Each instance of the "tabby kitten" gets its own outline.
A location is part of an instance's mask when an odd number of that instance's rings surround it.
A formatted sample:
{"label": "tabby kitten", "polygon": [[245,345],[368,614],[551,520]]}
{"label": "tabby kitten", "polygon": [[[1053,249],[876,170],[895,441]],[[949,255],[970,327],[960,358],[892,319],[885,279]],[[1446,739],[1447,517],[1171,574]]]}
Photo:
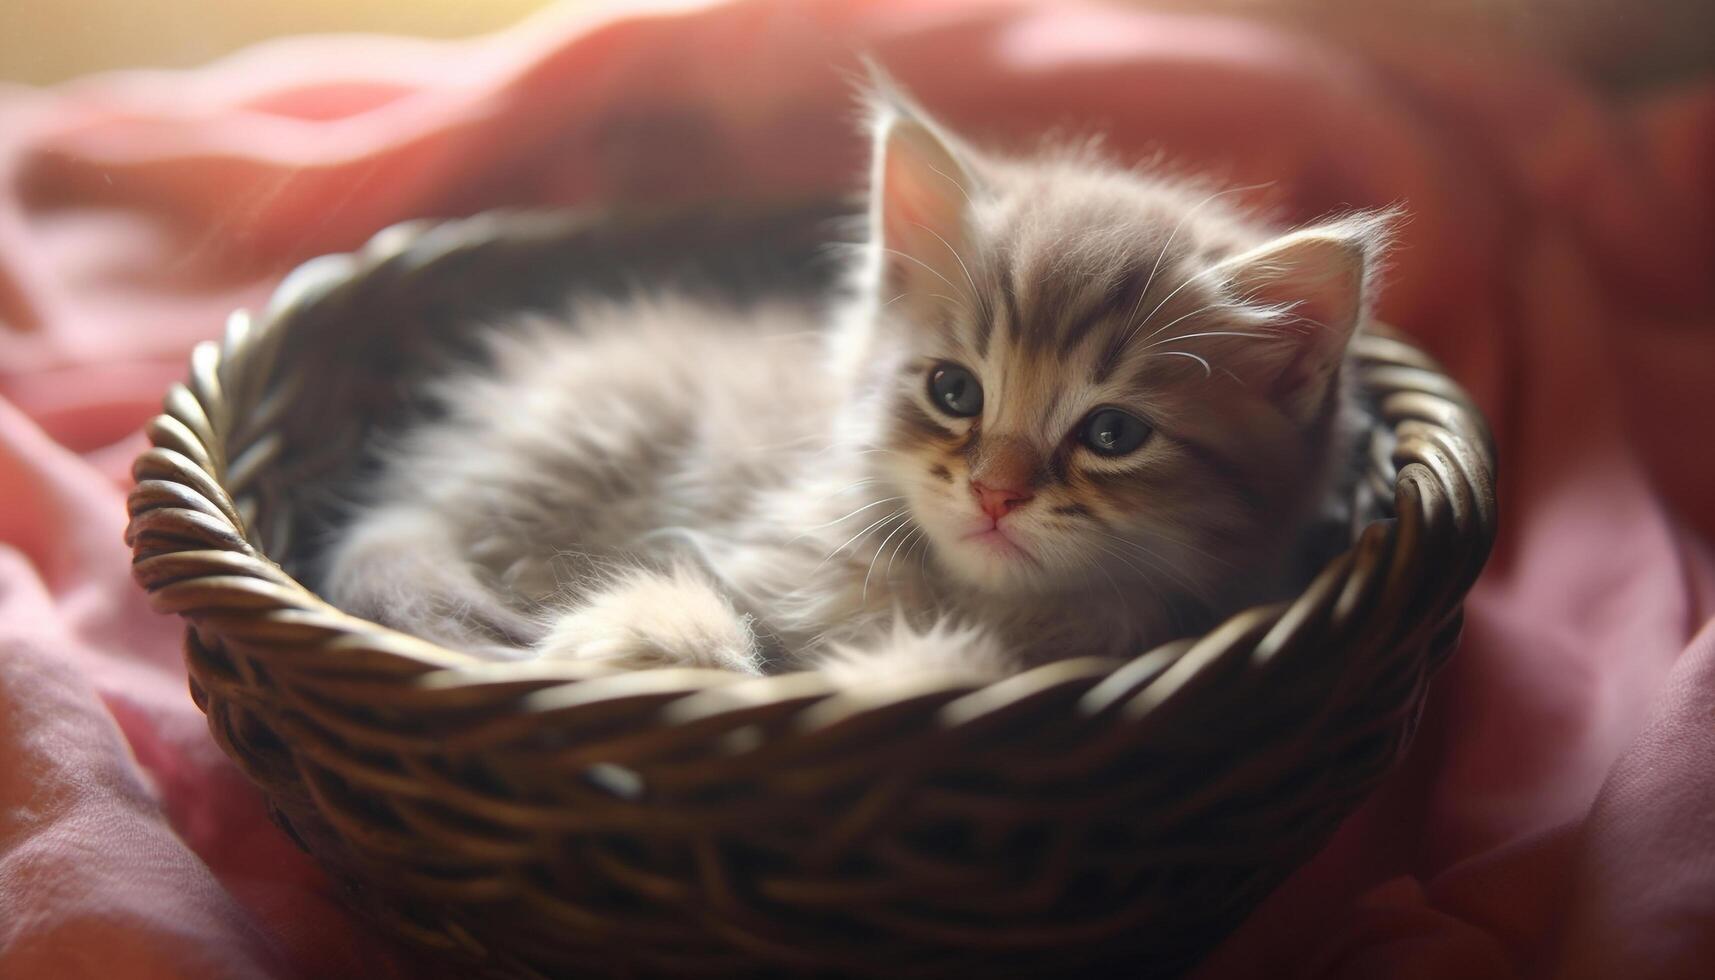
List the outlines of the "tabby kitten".
{"label": "tabby kitten", "polygon": [[1115,168],[1076,150],[1018,160],[975,150],[896,95],[876,97],[869,243],[853,255],[852,287],[825,315],[784,304],[731,308],[677,294],[577,303],[566,326],[531,322],[494,335],[494,366],[440,382],[444,416],[405,434],[325,567],[325,591],[343,608],[450,645],[504,655],[591,659],[626,668],[690,665],[759,673],[819,666],[847,678],[934,668],[986,679],[1070,655],[1125,656],[1206,626],[1244,604],[1289,592],[1307,533],[1350,472],[1353,403],[1344,377],[1349,342],[1365,321],[1387,216],[1362,213],[1288,233],[1267,226],[1201,186]]}

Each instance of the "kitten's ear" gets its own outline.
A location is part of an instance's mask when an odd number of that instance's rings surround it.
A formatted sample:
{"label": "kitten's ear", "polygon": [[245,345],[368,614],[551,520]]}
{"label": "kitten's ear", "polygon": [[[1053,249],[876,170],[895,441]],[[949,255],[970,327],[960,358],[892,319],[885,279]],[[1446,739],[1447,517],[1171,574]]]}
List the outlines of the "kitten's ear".
{"label": "kitten's ear", "polygon": [[1356,216],[1287,234],[1219,263],[1210,272],[1259,322],[1249,331],[1266,334],[1269,339],[1244,345],[1244,356],[1234,359],[1245,382],[1260,385],[1292,416],[1306,422],[1323,407],[1354,333],[1367,316],[1373,277],[1395,215],[1385,213]]}
{"label": "kitten's ear", "polygon": [[979,190],[953,141],[894,92],[883,88],[875,98],[874,149],[871,200],[872,235],[883,250],[881,257],[887,289],[924,294],[944,293],[968,287],[959,257],[967,252],[969,240],[969,207]]}

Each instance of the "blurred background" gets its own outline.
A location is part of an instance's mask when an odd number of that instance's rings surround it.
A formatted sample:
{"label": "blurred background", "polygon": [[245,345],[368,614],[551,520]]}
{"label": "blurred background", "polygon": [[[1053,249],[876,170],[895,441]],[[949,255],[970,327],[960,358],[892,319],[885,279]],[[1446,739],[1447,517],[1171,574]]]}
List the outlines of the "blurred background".
{"label": "blurred background", "polygon": [[[267,38],[293,34],[338,32],[387,33],[432,37],[460,37],[498,29],[549,6],[607,9],[663,5],[655,0],[377,0],[5,0],[0,3],[0,81],[43,85],[102,70],[133,67],[191,67]],[[1715,0],[1132,0],[1141,6],[1231,10],[1248,14],[1310,20],[1341,17],[1355,9],[1393,7],[1402,22],[1478,23],[1549,52],[1581,74],[1614,88],[1655,87],[1715,64]]]}
{"label": "blurred background", "polygon": [[[1468,609],[1465,647],[1438,680],[1415,754],[1363,820],[1239,936],[1221,976],[1273,977],[1285,961],[1317,976],[1530,976],[1524,965],[1584,964],[1566,975],[1659,979],[1709,976],[1715,948],[1709,814],[1715,813],[1715,550],[1715,456],[1686,449],[1708,441],[1715,355],[1715,0],[1109,0],[1302,24],[1313,37],[1202,18],[1085,16],[1085,0],[1038,0],[1023,12],[978,10],[943,33],[935,0],[839,0],[837,21],[887,49],[928,102],[999,135],[1046,130],[1073,104],[1091,128],[1108,123],[1134,159],[1160,149],[1226,183],[1276,189],[1282,214],[1302,219],[1350,206],[1412,204],[1386,297],[1394,319],[1438,357],[1490,413],[1502,458],[1502,538]],[[335,896],[219,753],[186,689],[179,625],[146,607],[121,534],[141,433],[196,342],[218,336],[229,310],[262,307],[283,273],[312,256],[351,250],[391,223],[510,207],[824,193],[863,172],[847,87],[828,71],[838,49],[794,0],[765,0],[592,41],[566,21],[605,11],[713,5],[696,0],[0,0],[0,911],[0,976],[141,977],[272,974],[281,955],[301,977],[416,977]],[[46,93],[32,89],[119,68],[190,69],[275,37],[329,33],[461,38],[535,19],[525,30],[448,54],[435,44],[306,44],[228,72],[110,77]],[[39,969],[6,959],[14,920],[36,931]]]}
{"label": "blurred background", "polygon": [[[501,28],[551,4],[551,0],[0,0],[0,80],[46,85],[94,71],[132,67],[188,67],[201,64],[260,40],[291,34],[340,32],[385,33],[454,38]],[[584,0],[581,6],[636,6],[623,1]]]}

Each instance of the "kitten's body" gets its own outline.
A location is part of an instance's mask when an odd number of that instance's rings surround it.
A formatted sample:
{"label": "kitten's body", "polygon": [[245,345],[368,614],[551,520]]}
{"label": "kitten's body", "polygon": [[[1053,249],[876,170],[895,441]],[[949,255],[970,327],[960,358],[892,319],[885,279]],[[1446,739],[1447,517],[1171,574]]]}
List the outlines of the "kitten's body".
{"label": "kitten's body", "polygon": [[[580,305],[570,328],[535,325],[497,335],[494,369],[442,382],[447,417],[406,434],[365,509],[329,557],[325,588],[345,608],[449,644],[500,652],[595,658],[628,667],[688,664],[767,672],[821,664],[845,672],[939,667],[988,677],[1061,656],[1127,656],[1288,587],[1286,569],[1344,462],[1349,405],[1341,368],[1347,339],[1361,320],[1378,225],[1356,220],[1281,238],[1204,192],[1069,156],[1019,164],[979,157],[904,109],[890,108],[879,124],[873,240],[851,293],[826,316],[793,307],[724,308],[679,295]],[[1096,452],[1095,412],[1146,420],[1144,442],[1122,455]],[[978,388],[977,412],[941,405],[950,367]]]}
{"label": "kitten's body", "polygon": [[[1124,604],[1110,591],[1086,597],[1103,615],[1068,615],[1081,597],[1054,593],[995,596],[951,580],[934,565],[923,534],[903,520],[896,497],[866,475],[872,457],[889,452],[863,441],[831,442],[842,404],[825,333],[814,331],[813,311],[791,306],[734,309],[692,297],[658,296],[585,306],[574,312],[575,332],[550,323],[507,332],[496,345],[495,371],[449,378],[438,393],[449,417],[409,433],[395,449],[375,496],[386,502],[365,512],[334,551],[326,588],[341,606],[442,642],[507,655],[541,645],[562,613],[595,595],[626,598],[603,625],[623,632],[633,614],[651,621],[706,585],[752,625],[753,645],[711,644],[704,665],[772,670],[809,663],[845,647],[904,657],[894,646],[935,633],[961,642],[922,644],[948,668],[1001,672],[1027,662],[1025,649],[1120,655],[1143,640],[1190,626],[1189,614],[1139,596]],[[699,625],[697,643],[724,633],[716,612]]]}

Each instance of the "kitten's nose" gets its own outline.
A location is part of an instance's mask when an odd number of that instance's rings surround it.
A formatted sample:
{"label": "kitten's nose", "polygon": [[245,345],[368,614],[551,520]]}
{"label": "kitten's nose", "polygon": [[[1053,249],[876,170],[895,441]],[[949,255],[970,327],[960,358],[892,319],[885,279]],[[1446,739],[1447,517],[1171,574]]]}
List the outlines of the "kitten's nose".
{"label": "kitten's nose", "polygon": [[1033,495],[1029,490],[1005,487],[992,487],[973,480],[971,486],[973,493],[977,496],[983,512],[996,521],[1031,499]]}

